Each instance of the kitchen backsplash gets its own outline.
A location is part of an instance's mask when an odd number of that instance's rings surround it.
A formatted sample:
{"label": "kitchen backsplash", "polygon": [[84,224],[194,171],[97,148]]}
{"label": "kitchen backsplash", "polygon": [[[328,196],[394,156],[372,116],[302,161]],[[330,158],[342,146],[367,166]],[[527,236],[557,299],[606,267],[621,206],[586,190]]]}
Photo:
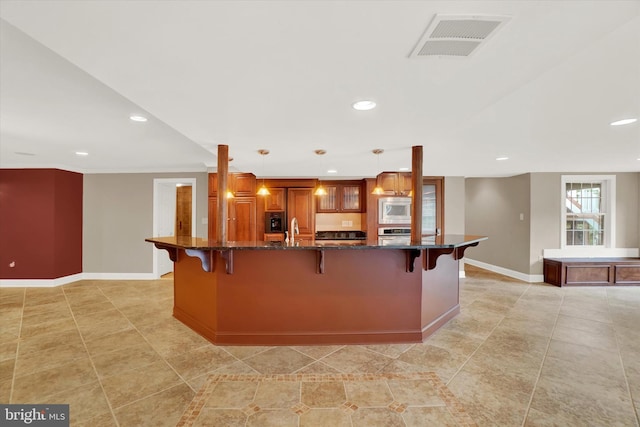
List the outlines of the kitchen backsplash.
{"label": "kitchen backsplash", "polygon": [[[316,231],[330,231],[353,230],[365,230],[362,227],[364,214],[358,213],[316,213]],[[366,229],[366,222],[365,227]]]}

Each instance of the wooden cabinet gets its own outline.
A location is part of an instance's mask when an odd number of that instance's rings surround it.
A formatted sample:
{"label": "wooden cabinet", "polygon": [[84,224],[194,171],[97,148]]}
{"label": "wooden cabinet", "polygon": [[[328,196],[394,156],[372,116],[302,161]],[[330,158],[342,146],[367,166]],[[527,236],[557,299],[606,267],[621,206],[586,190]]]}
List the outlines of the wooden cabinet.
{"label": "wooden cabinet", "polygon": [[385,195],[394,195],[407,196],[411,192],[412,186],[411,173],[401,172],[383,172],[377,176],[377,185],[383,189]]}
{"label": "wooden cabinet", "polygon": [[325,213],[344,212],[363,212],[364,208],[364,204],[362,199],[363,189],[363,181],[327,181],[320,184],[327,190],[327,195],[323,196],[317,196],[317,212]]}
{"label": "wooden cabinet", "polygon": [[270,188],[270,195],[264,196],[265,204],[265,212],[273,212],[284,211],[286,210],[286,206],[285,202],[286,198],[286,189],[282,188]]}
{"label": "wooden cabinet", "polygon": [[[248,197],[256,195],[256,176],[250,173],[229,173],[227,178],[228,180],[228,190],[232,192],[235,197]],[[209,183],[208,185],[210,197],[217,197],[217,173],[209,173]]]}
{"label": "wooden cabinet", "polygon": [[[287,231],[290,227],[291,221],[294,217],[297,218],[300,235],[314,236],[315,232],[315,202],[312,188],[288,188],[287,193]],[[297,234],[295,238],[299,238]]]}
{"label": "wooden cabinet", "polygon": [[[227,237],[227,241],[252,241],[256,240],[257,234],[257,221],[256,196],[250,197],[237,197],[228,200]],[[218,240],[216,235],[217,213],[217,197],[209,197],[209,239]]]}
{"label": "wooden cabinet", "polygon": [[265,233],[264,237],[264,241],[271,242],[269,241],[278,242],[283,242],[284,240],[284,233]]}

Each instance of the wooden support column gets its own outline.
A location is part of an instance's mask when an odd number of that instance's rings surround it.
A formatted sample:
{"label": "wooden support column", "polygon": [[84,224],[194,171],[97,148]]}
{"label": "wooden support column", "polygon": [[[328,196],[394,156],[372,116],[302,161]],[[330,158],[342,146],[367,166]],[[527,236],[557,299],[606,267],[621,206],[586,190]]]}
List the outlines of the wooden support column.
{"label": "wooden support column", "polygon": [[227,232],[228,226],[228,200],[227,196],[228,184],[228,145],[218,145],[217,164],[217,217],[216,232],[217,240],[222,243],[226,243],[228,234]]}
{"label": "wooden support column", "polygon": [[422,237],[422,201],[423,193],[422,189],[423,181],[423,172],[422,168],[423,164],[423,146],[412,146],[412,175],[411,218],[411,244],[421,243]]}

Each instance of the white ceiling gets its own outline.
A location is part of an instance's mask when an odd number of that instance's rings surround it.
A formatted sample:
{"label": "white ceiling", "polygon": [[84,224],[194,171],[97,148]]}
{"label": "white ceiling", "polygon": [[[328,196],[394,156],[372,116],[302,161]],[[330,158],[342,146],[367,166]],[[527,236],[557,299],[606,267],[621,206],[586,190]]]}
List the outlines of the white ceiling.
{"label": "white ceiling", "polygon": [[[203,171],[216,164],[216,144],[228,144],[233,168],[263,176],[326,176],[326,169],[336,168],[340,177],[374,176],[382,170],[397,170],[411,165],[411,146],[424,145],[424,175],[501,176],[530,172],[593,172],[640,171],[640,123],[618,127],[608,126],[612,120],[640,116],[640,1],[114,1],[6,1],[0,1],[0,167],[55,167],[87,173],[154,171]],[[408,58],[435,14],[509,15],[511,19],[475,54],[468,58]],[[354,111],[350,104],[359,99],[374,99],[379,107],[369,112]],[[149,116],[148,123],[132,123],[127,117],[135,112]],[[263,160],[256,150],[263,148],[272,152]],[[375,147],[386,150],[378,159],[371,152]],[[328,150],[321,159],[313,153],[315,148]],[[74,155],[77,150],[89,151],[87,158]],[[495,161],[497,156],[509,156],[508,161]]]}

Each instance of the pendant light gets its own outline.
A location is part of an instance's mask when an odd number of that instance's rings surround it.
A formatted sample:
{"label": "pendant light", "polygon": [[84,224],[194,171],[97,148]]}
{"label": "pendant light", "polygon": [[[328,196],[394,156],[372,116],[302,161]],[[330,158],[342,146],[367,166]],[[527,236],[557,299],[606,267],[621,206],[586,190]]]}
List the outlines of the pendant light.
{"label": "pendant light", "polygon": [[[380,169],[379,156],[385,151],[382,149],[375,149],[371,152],[377,156],[377,170],[380,171]],[[371,194],[376,195],[383,195],[384,193],[384,189],[378,185],[376,185]]]}
{"label": "pendant light", "polygon": [[[317,187],[314,193],[315,196],[326,196],[327,192],[320,182],[319,182]],[[314,151],[316,155],[321,156],[325,154],[326,154],[326,150],[319,149]],[[322,161],[320,161],[321,171],[322,169]]]}
{"label": "pendant light", "polygon": [[264,178],[264,157],[269,154],[269,150],[263,149],[261,149],[257,151],[262,157],[262,185],[257,192],[257,195],[263,196],[267,196],[270,195],[270,192],[265,185]]}

